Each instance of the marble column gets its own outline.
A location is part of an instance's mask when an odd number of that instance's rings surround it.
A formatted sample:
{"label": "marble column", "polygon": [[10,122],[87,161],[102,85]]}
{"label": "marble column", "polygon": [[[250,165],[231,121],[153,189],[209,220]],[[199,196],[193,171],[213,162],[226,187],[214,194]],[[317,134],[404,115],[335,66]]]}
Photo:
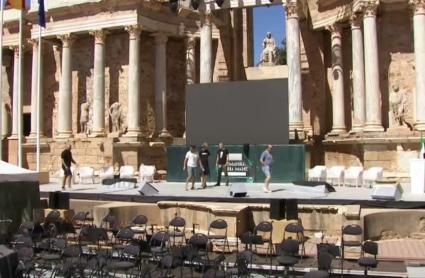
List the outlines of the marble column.
{"label": "marble column", "polygon": [[289,0],[286,5],[286,20],[287,18],[286,27],[287,49],[288,79],[288,86],[289,118],[289,128],[292,133],[303,130],[302,107],[302,95],[300,49],[300,33],[298,11],[298,5],[297,0]]}
{"label": "marble column", "polygon": [[93,92],[93,125],[91,135],[95,137],[101,137],[106,135],[105,130],[105,42],[106,34],[104,30],[97,30],[90,33],[94,36],[95,45],[94,46],[94,69]]}
{"label": "marble column", "polygon": [[213,78],[213,74],[212,69],[213,71],[212,60],[212,22],[211,24],[212,18],[212,14],[208,13],[204,15],[202,28],[200,33],[200,83],[211,83]]}
{"label": "marble column", "polygon": [[140,68],[140,41],[141,27],[137,25],[133,25],[126,28],[129,34],[129,64],[128,105],[128,111],[127,115],[128,129],[126,136],[132,137],[136,137],[141,136],[141,98],[140,79],[141,75]]}
{"label": "marble column", "polygon": [[72,61],[71,48],[74,41],[74,37],[70,34],[66,34],[58,37],[62,42],[62,64],[59,93],[58,116],[59,118],[58,133],[57,137],[62,138],[68,138],[73,136],[72,127]]}
{"label": "marble column", "polygon": [[157,33],[155,36],[155,43],[156,47],[155,54],[155,109],[156,113],[155,122],[155,134],[161,138],[172,137],[167,130],[167,87],[166,46],[168,38],[167,36],[161,33]]}
{"label": "marble column", "polygon": [[12,132],[10,137],[14,139],[17,139],[18,135],[18,119],[19,121],[18,112],[18,100],[19,68],[19,48],[15,45],[12,49],[14,53],[13,72],[13,84],[12,115]]}
{"label": "marble column", "polygon": [[332,115],[333,123],[332,127],[331,134],[340,134],[346,132],[345,120],[344,89],[343,68],[342,47],[342,29],[338,22],[328,27],[331,33],[331,40],[332,62],[332,79],[333,83],[332,98]]}
{"label": "marble column", "polygon": [[[29,44],[32,44],[32,66],[31,89],[31,131],[29,137],[34,138],[37,136],[37,105],[38,101],[41,101],[40,106],[43,108],[43,99],[38,100],[37,97],[38,89],[37,84],[38,86],[38,74],[43,74],[43,61],[41,61],[41,70],[42,71],[38,72],[38,53],[39,41],[35,39],[31,39]],[[40,110],[40,136],[43,137],[44,135],[43,109]]]}
{"label": "marble column", "polygon": [[240,57],[242,56],[241,51],[241,46],[240,48],[241,43],[242,43],[240,34],[241,30],[240,30],[242,11],[239,9],[233,9],[232,12],[232,43],[233,59],[232,70],[233,74],[232,76],[233,81],[237,81],[240,80],[241,76],[241,68]]}
{"label": "marble column", "polygon": [[382,108],[380,87],[379,78],[379,61],[378,52],[377,29],[376,20],[377,4],[374,2],[365,2],[363,19],[364,35],[364,46],[365,68],[365,76],[367,76],[367,82],[365,82],[366,108],[366,118],[364,130],[366,132],[377,132],[384,131],[382,124],[382,113],[381,108]]}
{"label": "marble column", "polygon": [[415,66],[416,78],[416,105],[415,128],[421,131],[425,130],[425,63],[425,0],[410,0],[410,2],[414,11],[413,19],[414,35]]}
{"label": "marble column", "polygon": [[352,132],[361,132],[363,129],[365,121],[365,78],[364,67],[363,36],[361,26],[362,15],[358,14],[354,14],[351,18],[352,46],[352,71],[353,105],[353,109]]}
{"label": "marble column", "polygon": [[195,36],[191,35],[186,38],[186,83],[189,84],[194,84],[196,79],[196,60],[195,53],[196,41]]}

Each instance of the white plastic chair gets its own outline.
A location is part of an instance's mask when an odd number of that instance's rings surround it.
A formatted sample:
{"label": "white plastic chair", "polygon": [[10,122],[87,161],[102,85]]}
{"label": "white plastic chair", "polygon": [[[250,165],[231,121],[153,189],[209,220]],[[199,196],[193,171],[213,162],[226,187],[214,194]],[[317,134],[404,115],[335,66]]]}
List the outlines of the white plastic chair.
{"label": "white plastic chair", "polygon": [[78,168],[79,178],[80,183],[84,183],[85,180],[90,180],[93,185],[94,183],[94,170],[92,167],[88,167],[86,166],[84,167],[80,167]]}
{"label": "white plastic chair", "polygon": [[333,166],[327,170],[327,178],[328,182],[332,184],[332,185],[336,184],[339,186],[345,185],[344,184],[344,173],[345,167],[343,166]]}
{"label": "white plastic chair", "polygon": [[383,174],[384,170],[383,167],[372,167],[363,172],[363,186],[367,186],[370,187],[372,186],[374,182],[383,178]]}
{"label": "white plastic chair", "polygon": [[141,164],[139,168],[139,173],[140,181],[143,182],[153,182],[154,180],[154,175],[156,171],[156,167],[153,165],[147,165]]}
{"label": "white plastic chair", "polygon": [[308,170],[308,180],[311,181],[326,181],[327,174],[326,171],[326,166],[322,165],[318,165]]}
{"label": "white plastic chair", "polygon": [[135,171],[133,166],[125,165],[120,167],[120,178],[134,178]]}
{"label": "white plastic chair", "polygon": [[360,187],[362,186],[363,176],[363,167],[357,166],[352,166],[345,170],[344,177],[344,181],[345,185],[355,185],[356,187]]}
{"label": "white plastic chair", "polygon": [[101,181],[105,179],[110,179],[114,178],[114,170],[112,166],[108,166],[110,167],[103,167],[99,173],[100,182]]}

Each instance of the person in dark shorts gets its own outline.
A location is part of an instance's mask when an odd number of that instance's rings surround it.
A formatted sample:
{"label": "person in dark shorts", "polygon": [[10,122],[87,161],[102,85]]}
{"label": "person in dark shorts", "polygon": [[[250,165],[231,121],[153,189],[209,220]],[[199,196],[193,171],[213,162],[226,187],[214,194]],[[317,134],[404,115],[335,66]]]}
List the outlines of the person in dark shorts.
{"label": "person in dark shorts", "polygon": [[209,164],[208,160],[210,155],[208,143],[203,143],[199,153],[200,161],[202,167],[201,176],[201,182],[202,188],[206,188],[207,186],[207,181],[210,173]]}
{"label": "person in dark shorts", "polygon": [[76,164],[72,156],[71,149],[71,145],[67,145],[67,146],[63,152],[62,150],[61,156],[62,168],[64,172],[64,176],[62,186],[63,191],[65,188],[65,184],[68,183],[68,187],[71,188],[72,173],[71,168],[71,163],[72,163]]}
{"label": "person in dark shorts", "polygon": [[214,186],[220,186],[221,181],[221,177],[223,170],[226,178],[226,186],[230,185],[229,184],[229,181],[227,168],[228,164],[228,157],[229,151],[225,147],[223,143],[219,143],[219,148],[217,152],[216,165],[218,174],[217,178],[217,182]]}

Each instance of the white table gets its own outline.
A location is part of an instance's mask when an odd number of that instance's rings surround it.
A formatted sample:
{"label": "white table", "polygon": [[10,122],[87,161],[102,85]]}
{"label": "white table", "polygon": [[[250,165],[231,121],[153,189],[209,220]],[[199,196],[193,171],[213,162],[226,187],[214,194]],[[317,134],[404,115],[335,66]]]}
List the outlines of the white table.
{"label": "white table", "polygon": [[414,194],[421,194],[425,193],[425,159],[411,159],[410,162],[410,175],[411,193]]}

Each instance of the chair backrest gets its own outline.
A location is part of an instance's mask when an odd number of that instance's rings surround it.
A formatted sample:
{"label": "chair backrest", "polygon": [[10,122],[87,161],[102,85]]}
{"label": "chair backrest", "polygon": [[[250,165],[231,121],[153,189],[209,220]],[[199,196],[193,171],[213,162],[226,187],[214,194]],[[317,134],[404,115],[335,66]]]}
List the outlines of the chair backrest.
{"label": "chair backrest", "polygon": [[71,245],[73,246],[69,246],[65,247],[62,253],[62,256],[66,258],[78,258],[82,253],[81,247],[78,245]]}
{"label": "chair backrest", "polygon": [[103,172],[103,173],[108,174],[112,174],[113,176],[114,170],[113,166],[107,166],[109,167],[104,167],[102,168]]}
{"label": "chair backrest", "polygon": [[318,253],[318,270],[328,271],[328,273],[331,269],[332,265],[332,261],[334,257],[329,253],[325,251],[323,251]]}
{"label": "chair backrest", "polygon": [[78,168],[78,173],[79,171],[80,176],[92,176],[94,173],[94,169],[92,167],[84,166]]}
{"label": "chair backrest", "polygon": [[378,244],[376,242],[372,241],[364,241],[362,245],[362,251],[365,253],[373,255],[376,257],[378,253]]}
{"label": "chair backrest", "polygon": [[285,226],[285,232],[298,234],[299,233],[303,233],[304,231],[304,229],[302,225],[298,223],[289,223],[289,224]]}
{"label": "chair backrest", "polygon": [[328,169],[328,174],[330,174],[334,176],[338,176],[343,175],[345,168],[344,166],[334,166]]}
{"label": "chair backrest", "polygon": [[137,216],[133,219],[132,224],[137,225],[146,225],[148,222],[148,218],[144,215],[139,215]]}
{"label": "chair backrest", "polygon": [[72,219],[72,222],[79,221],[83,222],[86,221],[89,214],[89,212],[79,212],[75,214]]}
{"label": "chair backrest", "polygon": [[156,171],[156,169],[155,165],[147,165],[141,164],[139,168],[139,171],[140,175],[144,175],[148,176],[150,175],[154,175]]}
{"label": "chair backrest", "polygon": [[122,253],[125,255],[130,256],[136,258],[138,258],[140,254],[140,251],[141,249],[139,245],[131,244],[124,246]]}
{"label": "chair backrest", "polygon": [[174,218],[169,222],[169,226],[176,227],[185,227],[186,223],[185,219],[181,217],[178,217],[178,216]]}
{"label": "chair backrest", "polygon": [[363,167],[359,166],[353,166],[348,168],[347,167],[346,172],[354,174],[358,174],[362,172],[364,170]]}
{"label": "chair backrest", "polygon": [[317,171],[318,172],[326,171],[326,169],[327,169],[325,165],[318,165],[314,166],[311,170],[315,172]]}
{"label": "chair backrest", "polygon": [[342,234],[345,235],[349,235],[358,236],[363,234],[363,228],[362,230],[361,226],[354,224],[350,224],[342,227]]}
{"label": "chair backrest", "polygon": [[208,238],[205,234],[199,233],[195,233],[197,234],[192,235],[189,240],[188,243],[191,247],[196,249],[199,250],[206,250],[207,248],[208,242]]}
{"label": "chair backrest", "polygon": [[210,229],[224,230],[225,228],[227,231],[228,226],[227,222],[223,219],[217,219],[213,221],[212,221],[209,226]]}
{"label": "chair backrest", "polygon": [[134,231],[132,229],[127,227],[127,228],[122,229],[117,232],[116,237],[119,240],[125,241],[129,241],[133,239],[135,235]]}
{"label": "chair backrest", "polygon": [[256,232],[254,233],[259,232],[272,232],[273,228],[272,224],[269,222],[267,221],[263,221],[261,222],[256,226],[254,230]]}
{"label": "chair backrest", "polygon": [[126,177],[130,176],[134,176],[134,167],[129,165],[124,165],[126,166],[121,166],[120,169],[120,176],[126,176]]}
{"label": "chair backrest", "polygon": [[168,242],[169,244],[170,237],[168,233],[164,231],[159,231],[152,236],[150,242],[150,246],[156,246],[154,247],[161,246],[165,246]]}
{"label": "chair backrest", "polygon": [[101,223],[101,227],[106,228],[114,229],[118,229],[118,222],[117,218],[113,215],[112,214],[108,214],[103,218]]}
{"label": "chair backrest", "polygon": [[60,222],[61,218],[60,216],[60,212],[56,210],[53,210],[49,212],[46,217],[45,220],[46,223],[51,223]]}
{"label": "chair backrest", "polygon": [[379,179],[383,177],[383,171],[384,171],[382,167],[372,167],[365,171],[364,176],[365,179],[375,180]]}
{"label": "chair backrest", "polygon": [[277,251],[278,255],[285,255],[294,256],[298,254],[299,250],[299,242],[296,240],[290,239],[286,239],[278,246]]}

